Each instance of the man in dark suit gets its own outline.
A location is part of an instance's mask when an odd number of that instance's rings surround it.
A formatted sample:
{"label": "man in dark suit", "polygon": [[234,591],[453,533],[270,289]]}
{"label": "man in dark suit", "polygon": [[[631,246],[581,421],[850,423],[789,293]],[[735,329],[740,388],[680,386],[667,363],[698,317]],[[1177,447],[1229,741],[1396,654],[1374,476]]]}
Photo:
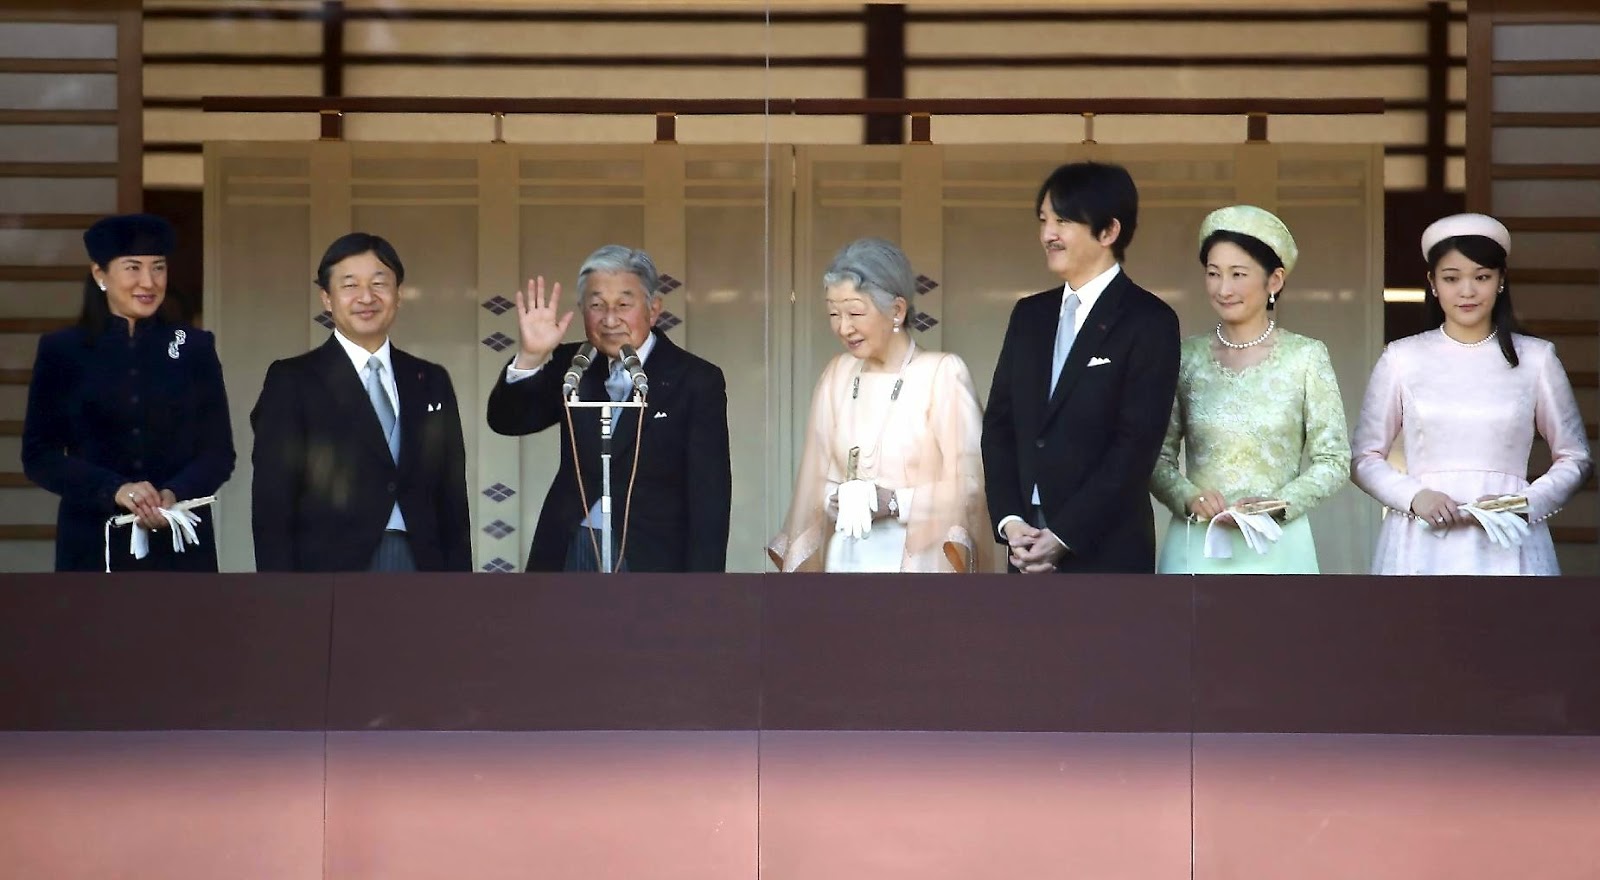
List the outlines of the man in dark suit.
{"label": "man in dark suit", "polygon": [[996,367],[985,416],[982,443],[989,507],[999,539],[1008,546],[1010,568],[1024,572],[1149,572],[1154,570],[1154,529],[1147,487],[1169,421],[1179,366],[1179,322],[1172,308],[1128,278],[1119,265],[1137,227],[1137,189],[1121,166],[1084,162],[1060,166],[1041,186],[1036,201],[1046,263],[1066,284],[1023,299],[1014,308]]}
{"label": "man in dark suit", "polygon": [[[623,409],[612,425],[613,550],[625,571],[724,571],[732,500],[726,385],[720,368],[681,349],[653,326],[661,310],[656,267],[645,252],[608,244],[587,257],[578,274],[578,300],[588,341],[599,352],[577,384],[582,400],[623,400],[631,396],[633,384],[619,360],[624,343],[637,349],[649,378],[648,409]],[[560,344],[573,313],[558,316],[559,284],[547,296],[542,276],[517,293],[520,349],[497,381],[487,405],[487,424],[499,434],[520,436],[562,425],[561,463],[541,510],[527,565],[529,571],[599,571],[601,469],[599,412],[591,407],[571,410],[571,430],[563,411],[563,374],[581,344]],[[637,472],[629,501],[629,482],[637,454]],[[642,412],[642,440],[636,445]]]}
{"label": "man in dark suit", "polygon": [[250,419],[254,430],[252,524],[258,571],[470,571],[472,567],[464,444],[456,398],[446,369],[392,347],[388,335],[397,313],[404,268],[394,248],[380,236],[352,232],[329,245],[315,277],[335,329],[327,342],[311,352],[272,363]]}

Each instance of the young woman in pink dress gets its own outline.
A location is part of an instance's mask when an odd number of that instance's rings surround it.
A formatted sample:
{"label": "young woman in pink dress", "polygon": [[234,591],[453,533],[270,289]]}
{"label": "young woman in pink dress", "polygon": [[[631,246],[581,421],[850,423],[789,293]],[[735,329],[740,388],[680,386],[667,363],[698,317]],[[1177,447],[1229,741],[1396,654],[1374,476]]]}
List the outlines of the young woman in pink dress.
{"label": "young woman in pink dress", "polygon": [[[1590,472],[1591,456],[1584,423],[1567,377],[1552,343],[1518,333],[1506,274],[1511,235],[1500,221],[1482,214],[1459,214],[1436,221],[1422,235],[1422,250],[1429,267],[1427,308],[1440,327],[1389,344],[1374,369],[1353,440],[1352,481],[1388,508],[1375,548],[1374,574],[1465,575],[1554,575],[1560,572],[1546,521],[1571,500]],[[1508,495],[1526,498],[1527,533],[1519,542],[1496,541],[1462,505]],[[1552,453],[1552,465],[1532,482],[1526,478],[1534,434],[1544,437]],[[1405,466],[1397,469],[1388,458],[1398,438],[1403,442]]]}

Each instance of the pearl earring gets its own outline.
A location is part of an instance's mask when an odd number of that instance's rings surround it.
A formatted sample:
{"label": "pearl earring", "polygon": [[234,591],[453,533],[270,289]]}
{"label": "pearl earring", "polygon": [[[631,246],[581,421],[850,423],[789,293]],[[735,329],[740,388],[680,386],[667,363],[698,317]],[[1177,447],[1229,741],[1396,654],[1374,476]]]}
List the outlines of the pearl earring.
{"label": "pearl earring", "polygon": [[103,283],[98,284],[99,291],[104,292],[107,290],[107,286]]}
{"label": "pearl earring", "polygon": [[1277,295],[1278,294],[1274,293],[1269,295],[1269,307],[1275,305]]}
{"label": "pearl earring", "polygon": [[896,333],[900,333],[900,322],[897,320],[894,325],[892,332]]}

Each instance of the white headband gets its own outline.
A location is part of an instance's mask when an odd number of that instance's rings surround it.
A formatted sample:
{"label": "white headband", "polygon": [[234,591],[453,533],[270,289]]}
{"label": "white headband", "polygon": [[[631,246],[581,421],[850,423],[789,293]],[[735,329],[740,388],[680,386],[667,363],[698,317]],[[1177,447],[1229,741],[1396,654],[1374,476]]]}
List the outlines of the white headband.
{"label": "white headband", "polygon": [[1446,239],[1462,236],[1479,236],[1493,240],[1505,250],[1508,256],[1511,250],[1510,234],[1505,225],[1493,217],[1477,213],[1461,213],[1441,218],[1427,227],[1421,238],[1421,247],[1424,260],[1438,243]]}

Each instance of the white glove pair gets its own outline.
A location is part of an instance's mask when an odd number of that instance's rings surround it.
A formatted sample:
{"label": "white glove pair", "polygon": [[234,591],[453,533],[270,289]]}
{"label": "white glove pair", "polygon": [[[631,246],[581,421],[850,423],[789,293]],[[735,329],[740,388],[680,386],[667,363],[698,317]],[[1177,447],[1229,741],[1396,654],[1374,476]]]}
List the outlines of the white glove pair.
{"label": "white glove pair", "polygon": [[[189,544],[198,546],[200,542],[195,526],[202,520],[192,509],[213,504],[217,500],[215,495],[176,502],[171,508],[158,508],[158,512],[166,519],[172,535],[172,545],[174,552],[184,552]],[[130,539],[130,553],[137,559],[142,559],[149,554],[149,530],[140,525],[136,514],[125,513],[107,519],[104,526],[105,556],[105,571],[111,572],[111,528],[115,526],[133,525]]]}
{"label": "white glove pair", "polygon": [[[174,552],[184,552],[187,544],[199,545],[199,539],[195,528],[200,522],[200,516],[186,509],[174,509],[158,508],[158,512],[167,520]],[[137,559],[142,559],[149,554],[149,529],[135,522],[130,539],[130,553]]]}
{"label": "white glove pair", "polygon": [[837,513],[835,530],[852,538],[865,539],[871,532],[874,515],[878,509],[878,490],[876,484],[863,480],[849,480],[839,485],[836,493]]}
{"label": "white glove pair", "polygon": [[1221,559],[1231,559],[1233,551],[1231,540],[1227,533],[1227,528],[1221,522],[1224,517],[1231,517],[1248,547],[1260,555],[1266,555],[1282,534],[1282,528],[1270,513],[1245,513],[1231,508],[1211,519],[1206,532],[1204,554],[1206,558]]}
{"label": "white glove pair", "polygon": [[[1528,509],[1525,500],[1522,504],[1513,506],[1496,505],[1496,509],[1483,509],[1475,502],[1459,505],[1458,509],[1472,516],[1484,530],[1490,541],[1501,548],[1508,549],[1518,548],[1530,531],[1529,523],[1517,513]],[[1415,522],[1436,537],[1442,538],[1448,533],[1448,529],[1439,527],[1420,517]]]}

